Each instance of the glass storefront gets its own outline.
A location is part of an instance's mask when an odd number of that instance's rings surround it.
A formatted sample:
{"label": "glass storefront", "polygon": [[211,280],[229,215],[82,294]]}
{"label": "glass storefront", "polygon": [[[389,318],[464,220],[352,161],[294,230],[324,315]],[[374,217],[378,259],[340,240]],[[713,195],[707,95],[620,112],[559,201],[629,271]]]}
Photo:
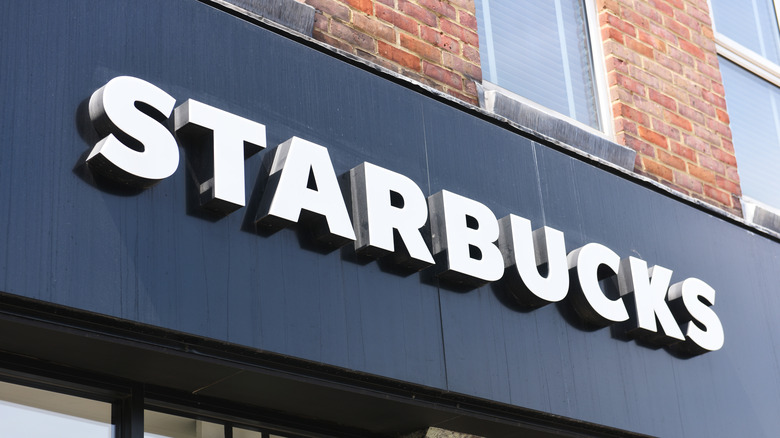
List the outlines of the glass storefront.
{"label": "glass storefront", "polygon": [[46,438],[50,437],[69,438],[111,438],[115,436],[115,429],[111,421],[111,404],[107,403],[0,381],[0,436],[10,438]]}

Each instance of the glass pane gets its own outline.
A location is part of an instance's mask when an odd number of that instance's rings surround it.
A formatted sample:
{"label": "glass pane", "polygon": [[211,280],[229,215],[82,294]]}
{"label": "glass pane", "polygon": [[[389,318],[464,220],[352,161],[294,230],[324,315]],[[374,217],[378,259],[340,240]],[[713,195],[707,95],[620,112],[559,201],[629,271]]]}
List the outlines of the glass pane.
{"label": "glass pane", "polygon": [[194,419],[147,410],[144,413],[144,438],[224,438],[224,432],[225,428],[223,425]]}
{"label": "glass pane", "polygon": [[261,432],[237,428],[233,428],[233,438],[264,438]]}
{"label": "glass pane", "polygon": [[47,438],[51,437],[66,438],[110,438],[114,436],[114,428],[111,422],[111,404],[8,383],[0,382],[0,437]]}
{"label": "glass pane", "polygon": [[731,0],[712,0],[712,9],[717,31],[722,34],[775,63],[780,64],[780,32],[778,28],[777,19],[772,0],[735,1]]}
{"label": "glass pane", "polygon": [[723,58],[719,59],[726,93],[726,97],[742,190],[744,195],[774,207],[780,207],[780,173],[778,169],[780,163],[780,92],[778,88]]}
{"label": "glass pane", "polygon": [[581,0],[476,0],[481,59],[484,79],[551,109],[598,129],[599,125],[594,88],[594,82],[584,5]]}

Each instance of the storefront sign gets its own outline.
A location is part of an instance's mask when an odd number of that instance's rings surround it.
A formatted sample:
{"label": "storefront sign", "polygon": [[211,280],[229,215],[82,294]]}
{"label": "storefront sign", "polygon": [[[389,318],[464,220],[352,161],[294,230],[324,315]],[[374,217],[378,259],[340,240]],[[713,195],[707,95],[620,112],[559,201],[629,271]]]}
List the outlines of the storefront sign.
{"label": "storefront sign", "polygon": [[[258,227],[274,230],[305,221],[317,222],[318,239],[334,248],[352,243],[357,253],[370,257],[384,257],[409,270],[435,269],[440,280],[474,286],[502,279],[518,302],[530,309],[567,299],[584,322],[596,326],[620,324],[628,335],[651,345],[664,346],[680,354],[694,355],[722,348],[725,333],[718,317],[711,308],[715,301],[715,290],[695,277],[671,285],[672,271],[660,266],[648,267],[646,261],[633,257],[623,258],[602,244],[589,243],[566,254],[563,232],[545,226],[534,231],[529,220],[511,214],[498,220],[490,209],[480,202],[443,190],[427,198],[411,178],[366,162],[349,171],[351,218],[326,147],[294,136],[273,150],[273,160],[255,221]],[[265,126],[191,99],[174,109],[175,99],[159,88],[143,80],[130,77],[116,77],[94,93],[89,102],[90,117],[101,138],[86,159],[89,168],[123,184],[146,188],[173,174],[179,166],[178,140],[161,122],[173,116],[176,135],[185,147],[204,149],[210,169],[209,175],[198,182],[202,207],[226,215],[245,205],[244,160],[266,147]],[[603,286],[605,278],[617,278],[619,296],[609,297]],[[423,231],[430,223],[430,235]]]}

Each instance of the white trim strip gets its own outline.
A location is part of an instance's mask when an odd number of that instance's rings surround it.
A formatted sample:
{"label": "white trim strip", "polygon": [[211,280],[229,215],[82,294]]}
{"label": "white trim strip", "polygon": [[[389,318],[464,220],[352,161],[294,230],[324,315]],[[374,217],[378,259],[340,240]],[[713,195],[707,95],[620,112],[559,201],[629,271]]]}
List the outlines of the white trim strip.
{"label": "white trim strip", "polygon": [[780,87],[780,67],[758,54],[748,49],[720,33],[715,33],[717,53],[752,73],[773,84]]}

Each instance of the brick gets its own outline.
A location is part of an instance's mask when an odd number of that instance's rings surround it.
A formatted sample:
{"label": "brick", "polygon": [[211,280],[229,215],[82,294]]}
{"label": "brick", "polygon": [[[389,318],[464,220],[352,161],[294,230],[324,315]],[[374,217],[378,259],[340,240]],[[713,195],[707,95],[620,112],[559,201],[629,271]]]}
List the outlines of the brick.
{"label": "brick", "polygon": [[648,89],[648,97],[653,101],[659,104],[672,111],[677,111],[677,103],[674,99],[655,90],[651,88],[652,89]]}
{"label": "brick", "polygon": [[414,20],[413,19],[399,13],[393,9],[377,4],[376,5],[376,17],[393,25],[398,28],[403,30],[413,35],[419,35],[419,23]]}
{"label": "brick", "polygon": [[353,8],[359,11],[363,12],[367,14],[373,14],[373,0],[345,0],[347,4],[348,4]]}
{"label": "brick", "polygon": [[681,135],[679,130],[667,124],[660,120],[656,119],[652,119],[652,128],[657,132],[665,136],[669,140],[674,140],[678,141],[681,140]]}
{"label": "brick", "polygon": [[704,27],[711,28],[712,24],[711,18],[709,13],[709,9],[705,7],[704,9],[688,8],[687,12],[694,18],[704,25]]}
{"label": "brick", "polygon": [[690,120],[684,117],[683,117],[676,113],[669,111],[664,111],[664,120],[684,130],[688,131],[692,131],[692,124]]}
{"label": "brick", "polygon": [[718,95],[707,90],[702,90],[702,97],[708,102],[722,109],[726,110],[726,100],[722,97]]}
{"label": "brick", "polygon": [[686,165],[685,161],[680,158],[669,153],[663,150],[658,150],[657,155],[660,161],[674,168],[682,171],[686,171]]}
{"label": "brick", "polygon": [[700,47],[703,51],[705,56],[705,61],[708,63],[712,63],[708,55],[714,54],[716,50],[716,45],[714,39],[706,36],[705,34],[700,31],[691,34],[691,42],[696,45]]}
{"label": "brick", "polygon": [[473,105],[478,106],[478,100],[475,95],[469,95],[461,93],[451,89],[446,89],[445,92],[452,96],[461,100],[465,102],[471,103]]}
{"label": "brick", "polygon": [[721,81],[721,77],[719,69],[708,64],[704,62],[701,62],[696,65],[696,70],[705,75],[709,78],[719,82]]}
{"label": "brick", "polygon": [[440,67],[427,61],[423,61],[423,72],[425,75],[456,89],[461,90],[463,87],[462,82],[462,78],[457,74]]}
{"label": "brick", "polygon": [[634,95],[632,100],[635,107],[646,114],[658,118],[663,118],[663,107],[655,102],[651,101],[640,96]]}
{"label": "brick", "polygon": [[378,41],[378,51],[381,56],[391,60],[403,66],[412,70],[419,71],[421,66],[421,59],[417,56],[394,47],[382,41]]}
{"label": "brick", "polygon": [[372,37],[349,27],[337,21],[333,21],[331,24],[331,33],[334,37],[345,41],[356,47],[359,47],[369,52],[373,52],[376,50],[375,41]]}
{"label": "brick", "polygon": [[412,52],[418,54],[421,58],[436,61],[441,61],[441,50],[433,45],[406,34],[400,34],[400,43],[402,47],[407,49]]}
{"label": "brick", "polygon": [[719,175],[725,175],[725,165],[721,162],[710,157],[705,155],[699,155],[699,163],[704,167],[713,171]]}
{"label": "brick", "polygon": [[638,132],[641,138],[664,149],[668,149],[668,143],[666,138],[662,135],[647,128],[643,126],[638,126]]}
{"label": "brick", "polygon": [[630,64],[629,64],[624,60],[620,58],[610,55],[605,57],[605,63],[608,71],[612,71],[619,72],[626,74],[630,73],[629,72],[629,68]]}
{"label": "brick", "polygon": [[657,36],[666,42],[670,44],[677,45],[677,36],[663,25],[662,24],[650,23],[649,25],[649,29],[651,33]]}
{"label": "brick", "polygon": [[458,8],[465,10],[471,14],[475,14],[475,4],[474,0],[449,0],[449,3],[453,5]]}
{"label": "brick", "polygon": [[662,18],[658,10],[647,3],[640,1],[634,2],[633,8],[640,14],[650,20],[660,24],[662,22]]}
{"label": "brick", "polygon": [[362,14],[354,14],[353,21],[354,26],[363,32],[374,37],[390,42],[396,42],[395,30],[393,27],[381,23],[376,18],[367,16]]}
{"label": "brick", "polygon": [[661,0],[649,0],[649,4],[657,10],[662,13],[670,17],[674,17],[674,9],[663,1]]}
{"label": "brick", "polygon": [[625,38],[625,44],[629,49],[634,51],[641,55],[652,59],[654,56],[654,51],[652,47],[632,38]]}
{"label": "brick", "polygon": [[482,70],[480,66],[475,64],[470,63],[455,55],[450,53],[444,52],[442,55],[442,65],[453,70],[460,73],[469,78],[480,81],[482,80]]}
{"label": "brick", "polygon": [[717,81],[713,81],[711,86],[711,90],[715,93],[720,96],[725,96],[725,90],[721,82],[721,78],[720,77],[716,79],[718,80]]}
{"label": "brick", "polygon": [[479,49],[469,45],[462,45],[462,54],[464,59],[469,62],[478,66],[481,65]]}
{"label": "brick", "polygon": [[690,30],[686,27],[678,22],[672,17],[665,17],[663,23],[665,27],[677,35],[685,39],[690,39]]}
{"label": "brick", "polygon": [[402,12],[410,17],[415,19],[428,26],[435,27],[437,19],[435,13],[422,7],[412,3],[407,0],[398,0],[398,9]]}
{"label": "brick", "polygon": [[678,9],[683,9],[685,8],[685,4],[684,0],[666,0],[667,2],[675,8]]}
{"label": "brick", "polygon": [[[696,161],[697,154],[695,150],[678,142],[670,142],[670,148],[673,153],[684,158],[685,159],[691,161]],[[689,162],[689,168],[691,165]]]}
{"label": "brick", "polygon": [[716,117],[715,109],[708,103],[703,100],[690,96],[689,98],[689,102],[693,108],[711,117]]}
{"label": "brick", "polygon": [[682,104],[678,102],[678,112],[684,117],[696,123],[700,124],[704,124],[706,119],[705,115],[700,112],[692,107]]}
{"label": "brick", "polygon": [[313,29],[318,30],[322,32],[327,32],[329,24],[329,19],[320,12],[316,12],[315,15],[314,24]]}
{"label": "brick", "polygon": [[723,137],[730,138],[732,137],[732,133],[729,126],[721,122],[716,119],[709,119],[707,122],[707,127],[723,136]]}
{"label": "brick", "polygon": [[449,36],[445,35],[441,32],[435,29],[425,26],[421,26],[420,33],[421,37],[426,41],[440,48],[456,54],[460,53],[460,48],[461,46],[459,41]]}
{"label": "brick", "polygon": [[[672,82],[674,77],[674,72],[668,68],[661,65],[658,61],[658,57],[667,57],[660,53],[655,53],[655,62],[647,62],[643,64],[643,68],[648,72],[654,76],[658,78],[667,82]],[[680,71],[683,69],[678,65]],[[674,62],[670,59],[668,57],[669,61]]]}
{"label": "brick", "polygon": [[[376,2],[392,7],[395,7],[395,0],[376,0]],[[299,1],[301,0],[297,0]]]}
{"label": "brick", "polygon": [[688,53],[671,46],[668,46],[668,53],[671,58],[677,61],[681,64],[687,66],[694,67],[695,65],[694,58]]}
{"label": "brick", "polygon": [[306,4],[307,4],[327,15],[338,18],[344,21],[350,21],[350,9],[340,2],[332,0],[306,0]]}
{"label": "brick", "polygon": [[720,136],[709,129],[705,127],[698,125],[694,125],[694,134],[699,137],[706,141],[710,144],[716,147],[720,145]]}
{"label": "brick", "polygon": [[721,141],[721,145],[724,150],[732,154],[736,153],[735,152],[734,148],[733,143],[730,138],[722,138]]}
{"label": "brick", "polygon": [[716,185],[716,176],[714,172],[708,169],[703,168],[695,165],[691,163],[688,163],[688,173],[692,176],[708,184],[712,185]]}
{"label": "brick", "polygon": [[605,56],[613,55],[618,58],[622,59],[635,65],[641,65],[641,57],[636,53],[632,51],[625,46],[613,40],[608,40],[604,42],[604,46]]}
{"label": "brick", "polygon": [[[671,57],[657,53],[656,54],[655,59],[661,66],[665,67],[669,70],[678,74],[682,74],[683,72],[682,64]],[[650,66],[647,67],[650,68]]]}
{"label": "brick", "polygon": [[638,13],[631,7],[623,6],[620,11],[621,13],[621,17],[624,22],[629,23],[636,28],[648,28],[649,24],[647,18]]}
{"label": "brick", "polygon": [[612,39],[620,43],[620,44],[624,44],[625,42],[624,38],[624,34],[619,30],[613,27],[605,27],[601,29],[602,40]]}
{"label": "brick", "polygon": [[350,53],[354,53],[354,47],[350,44],[332,37],[332,36],[327,33],[323,32],[318,29],[313,29],[313,37],[317,40],[325,43],[329,45],[345,51]]}
{"label": "brick", "polygon": [[641,112],[622,103],[619,102],[613,105],[613,115],[616,117],[622,116],[639,123],[645,125],[649,124],[649,119],[648,115]]}
{"label": "brick", "polygon": [[699,138],[693,135],[683,135],[683,143],[688,146],[696,150],[702,154],[711,154],[711,148],[710,144]]}
{"label": "brick", "polygon": [[617,29],[624,34],[632,37],[636,37],[636,28],[631,24],[621,19],[610,13],[602,13],[599,19],[605,21],[601,24],[607,24]]}
{"label": "brick", "polygon": [[730,193],[738,196],[742,196],[741,187],[734,182],[722,177],[717,177],[716,186]]}
{"label": "brick", "polygon": [[714,148],[712,151],[713,157],[719,161],[727,165],[737,167],[737,162],[735,156],[731,153],[719,148]]}
{"label": "brick", "polygon": [[729,167],[726,171],[726,177],[730,180],[736,182],[734,183],[738,183],[741,181],[740,180],[737,168],[733,167]]}
{"label": "brick", "polygon": [[679,9],[674,12],[674,17],[676,21],[683,24],[696,33],[699,33],[702,25],[700,21]]}
{"label": "brick", "polygon": [[440,15],[451,19],[452,20],[457,21],[457,13],[454,7],[447,2],[440,0],[417,0],[418,4]]}
{"label": "brick", "polygon": [[638,132],[636,123],[632,122],[627,119],[623,118],[617,118],[614,122],[615,128],[615,132],[619,133],[622,132],[629,133],[634,135],[638,135]]}
{"label": "brick", "polygon": [[374,63],[382,66],[392,71],[399,72],[399,67],[395,64],[387,59],[381,57],[374,53],[370,53],[359,49],[355,49],[355,54],[360,57]]}
{"label": "brick", "polygon": [[667,44],[659,38],[658,38],[643,30],[638,30],[638,36],[639,40],[646,44],[650,46],[655,50],[664,53],[667,51]]}
{"label": "brick", "polygon": [[698,180],[683,172],[675,171],[674,174],[674,182],[687,189],[694,193],[703,193],[703,184]]}
{"label": "brick", "polygon": [[674,175],[672,170],[662,164],[644,157],[642,159],[642,166],[648,173],[652,174],[669,181],[672,181]]}
{"label": "brick", "polygon": [[642,140],[630,135],[624,135],[623,139],[624,141],[624,145],[634,150],[640,155],[651,158],[655,157],[656,147]]}
{"label": "brick", "polygon": [[684,39],[680,39],[679,44],[681,49],[695,57],[701,60],[705,59],[704,51],[699,46],[692,43]]}
{"label": "brick", "polygon": [[458,10],[458,22],[466,28],[474,32],[478,32],[478,23],[476,17],[470,12],[462,10]]}
{"label": "brick", "polygon": [[711,186],[705,186],[704,191],[705,195],[731,208],[731,203],[732,199],[730,195],[724,191],[723,191]]}
{"label": "brick", "polygon": [[462,41],[475,47],[479,47],[479,41],[478,34],[446,19],[440,20],[441,30],[450,35],[454,36]]}
{"label": "brick", "polygon": [[639,82],[627,76],[620,74],[615,74],[615,82],[616,84],[625,88],[630,91],[643,96],[645,95],[645,86]]}

